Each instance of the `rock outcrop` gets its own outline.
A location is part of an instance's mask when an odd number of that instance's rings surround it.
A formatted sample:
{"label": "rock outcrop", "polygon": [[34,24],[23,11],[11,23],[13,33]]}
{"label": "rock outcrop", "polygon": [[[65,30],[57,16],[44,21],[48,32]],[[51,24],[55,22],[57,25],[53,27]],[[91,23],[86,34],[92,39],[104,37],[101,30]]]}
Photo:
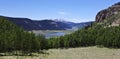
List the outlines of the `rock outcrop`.
{"label": "rock outcrop", "polygon": [[120,2],[119,2],[115,4],[110,7],[99,12],[98,13],[96,16],[96,22],[101,22],[110,17],[114,15],[116,15],[120,13]]}

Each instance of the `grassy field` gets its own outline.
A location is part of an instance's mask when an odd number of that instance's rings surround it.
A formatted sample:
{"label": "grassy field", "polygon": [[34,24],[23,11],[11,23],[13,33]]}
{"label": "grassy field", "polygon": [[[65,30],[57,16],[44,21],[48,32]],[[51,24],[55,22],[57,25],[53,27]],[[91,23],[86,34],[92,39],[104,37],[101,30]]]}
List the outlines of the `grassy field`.
{"label": "grassy field", "polygon": [[113,49],[105,48],[91,47],[79,47],[81,48],[76,48],[62,49],[50,49],[46,51],[45,50],[46,54],[40,54],[36,56],[1,56],[0,59],[120,59],[120,49]]}

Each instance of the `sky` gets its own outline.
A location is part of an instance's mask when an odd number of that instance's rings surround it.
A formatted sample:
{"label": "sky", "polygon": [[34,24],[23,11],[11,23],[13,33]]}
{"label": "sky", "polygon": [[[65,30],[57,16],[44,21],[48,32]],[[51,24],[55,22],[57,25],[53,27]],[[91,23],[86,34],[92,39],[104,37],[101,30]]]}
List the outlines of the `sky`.
{"label": "sky", "polygon": [[102,10],[109,7],[110,6],[120,1],[118,0],[0,0],[0,15],[4,16],[15,17],[29,18],[33,20],[37,20],[50,19],[62,19],[66,21],[76,22],[77,23],[81,22],[94,21],[95,19],[96,14],[101,10]]}

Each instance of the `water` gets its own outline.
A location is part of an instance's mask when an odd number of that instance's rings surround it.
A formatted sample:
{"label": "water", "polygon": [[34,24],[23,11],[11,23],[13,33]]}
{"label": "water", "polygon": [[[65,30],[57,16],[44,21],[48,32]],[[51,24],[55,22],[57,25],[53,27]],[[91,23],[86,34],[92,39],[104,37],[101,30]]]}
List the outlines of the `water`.
{"label": "water", "polygon": [[47,38],[53,37],[57,37],[64,36],[66,34],[63,32],[51,32],[53,33],[48,33],[44,36]]}

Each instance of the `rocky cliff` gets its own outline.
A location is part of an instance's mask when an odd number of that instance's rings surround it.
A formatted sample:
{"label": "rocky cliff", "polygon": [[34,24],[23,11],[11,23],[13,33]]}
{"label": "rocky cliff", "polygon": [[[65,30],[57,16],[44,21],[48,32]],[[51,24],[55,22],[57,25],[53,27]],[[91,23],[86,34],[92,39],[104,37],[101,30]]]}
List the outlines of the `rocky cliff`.
{"label": "rocky cliff", "polygon": [[106,9],[102,10],[99,12],[98,13],[96,16],[96,20],[95,21],[99,23],[109,23],[109,26],[118,26],[120,23],[120,2],[117,3],[111,6]]}

